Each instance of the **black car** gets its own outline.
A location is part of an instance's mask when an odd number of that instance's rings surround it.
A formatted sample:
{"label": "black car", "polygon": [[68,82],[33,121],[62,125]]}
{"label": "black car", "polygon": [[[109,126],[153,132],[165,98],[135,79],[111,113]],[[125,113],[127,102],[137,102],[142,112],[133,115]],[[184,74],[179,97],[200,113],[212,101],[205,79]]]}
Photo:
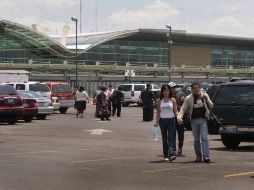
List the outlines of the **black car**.
{"label": "black car", "polygon": [[218,117],[222,124],[223,129],[221,133],[221,138],[224,145],[228,148],[235,148],[243,141],[254,141],[254,81],[247,81],[245,80],[243,81],[230,82],[212,86],[207,92],[214,104],[213,111]]}

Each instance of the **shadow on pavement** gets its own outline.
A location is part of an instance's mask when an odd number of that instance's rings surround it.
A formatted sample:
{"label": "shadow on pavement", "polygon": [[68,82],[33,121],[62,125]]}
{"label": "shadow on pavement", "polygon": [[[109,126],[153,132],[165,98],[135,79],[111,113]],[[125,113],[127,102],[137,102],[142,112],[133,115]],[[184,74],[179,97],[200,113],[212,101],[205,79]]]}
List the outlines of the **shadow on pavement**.
{"label": "shadow on pavement", "polygon": [[210,150],[224,151],[233,152],[254,152],[254,148],[253,148],[254,146],[242,146],[238,147],[234,149],[229,149],[224,147],[216,148],[210,148]]}

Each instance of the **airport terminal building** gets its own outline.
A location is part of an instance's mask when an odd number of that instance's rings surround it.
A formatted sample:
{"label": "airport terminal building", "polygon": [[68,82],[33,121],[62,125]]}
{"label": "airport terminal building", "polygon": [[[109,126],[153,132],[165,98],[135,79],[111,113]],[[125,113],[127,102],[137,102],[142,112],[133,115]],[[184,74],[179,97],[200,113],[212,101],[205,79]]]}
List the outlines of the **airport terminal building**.
{"label": "airport terminal building", "polygon": [[[155,64],[166,67],[170,64],[177,67],[184,65],[189,66],[204,66],[208,65],[216,67],[229,67],[229,66],[241,68],[254,66],[254,39],[248,38],[211,35],[198,34],[188,33],[184,31],[172,31],[171,39],[173,43],[168,45],[168,29],[138,29],[136,30],[128,30],[112,32],[105,32],[90,34],[78,34],[78,60],[79,64],[95,65],[98,63],[124,65],[128,64],[135,65],[146,65],[151,68]],[[76,43],[74,35],[70,35],[61,44],[61,37],[50,37],[28,27],[10,21],[2,20],[0,28],[0,62],[26,63],[31,62],[50,62],[51,64],[72,63],[75,59],[75,47]]]}

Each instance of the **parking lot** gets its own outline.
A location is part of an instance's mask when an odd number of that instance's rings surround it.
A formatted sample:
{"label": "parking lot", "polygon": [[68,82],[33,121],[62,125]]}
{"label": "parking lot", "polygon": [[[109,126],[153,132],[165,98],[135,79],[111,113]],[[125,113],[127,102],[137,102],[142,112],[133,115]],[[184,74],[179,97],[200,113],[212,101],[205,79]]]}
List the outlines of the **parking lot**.
{"label": "parking lot", "polygon": [[19,122],[15,125],[0,124],[0,190],[59,190],[82,190],[103,189],[108,190],[117,189],[123,190],[174,189],[196,189],[251,190],[254,182],[254,143],[241,143],[240,147],[235,150],[227,150],[222,144],[218,135],[210,136],[211,163],[194,163],[193,139],[190,131],[185,132],[185,143],[182,157],[178,157],[173,163],[163,162],[161,139],[153,143],[152,136],[152,130],[153,122],[142,122],[142,108],[134,106],[123,108],[121,119],[115,117],[110,121],[101,121],[94,118],[94,112],[95,106],[89,104],[84,118],[76,118],[74,110],[70,110],[65,114],[54,113],[45,120],[34,120],[30,123]]}

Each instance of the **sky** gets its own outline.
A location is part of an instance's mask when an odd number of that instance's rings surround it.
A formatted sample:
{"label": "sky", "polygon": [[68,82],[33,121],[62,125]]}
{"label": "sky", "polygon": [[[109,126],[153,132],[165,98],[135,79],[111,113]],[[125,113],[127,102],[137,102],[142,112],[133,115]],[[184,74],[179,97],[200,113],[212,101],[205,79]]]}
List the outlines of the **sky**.
{"label": "sky", "polygon": [[[83,5],[82,18],[82,33],[99,32],[120,30],[127,29],[150,28],[163,29],[167,24],[171,25],[173,30],[186,30],[187,32],[236,36],[249,37],[254,37],[254,13],[253,9],[254,5],[254,0],[187,0],[81,0]],[[62,35],[62,30],[64,25],[68,25],[70,29],[69,33],[75,33],[75,24],[71,21],[71,17],[77,17],[80,22],[80,0],[0,0],[0,19],[4,19],[20,23],[30,27],[33,24],[37,24],[40,31],[48,29],[48,35]]]}

